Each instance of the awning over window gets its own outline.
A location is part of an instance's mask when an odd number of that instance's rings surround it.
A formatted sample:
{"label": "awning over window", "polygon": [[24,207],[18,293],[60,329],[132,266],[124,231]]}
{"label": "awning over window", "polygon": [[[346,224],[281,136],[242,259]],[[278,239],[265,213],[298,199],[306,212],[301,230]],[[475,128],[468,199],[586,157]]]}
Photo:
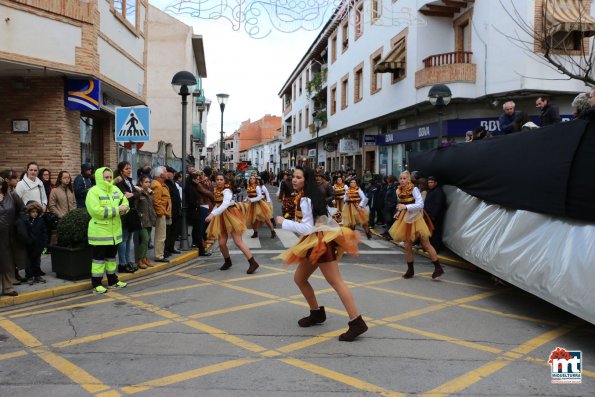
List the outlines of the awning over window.
{"label": "awning over window", "polygon": [[391,73],[396,72],[401,69],[405,69],[406,59],[406,52],[405,37],[404,39],[399,40],[393,49],[382,59],[376,64],[374,71],[376,73]]}
{"label": "awning over window", "polygon": [[582,32],[585,37],[590,37],[595,35],[595,20],[590,14],[590,10],[586,8],[582,0],[545,0],[543,8],[544,16],[547,23],[547,31],[550,36],[560,32]]}

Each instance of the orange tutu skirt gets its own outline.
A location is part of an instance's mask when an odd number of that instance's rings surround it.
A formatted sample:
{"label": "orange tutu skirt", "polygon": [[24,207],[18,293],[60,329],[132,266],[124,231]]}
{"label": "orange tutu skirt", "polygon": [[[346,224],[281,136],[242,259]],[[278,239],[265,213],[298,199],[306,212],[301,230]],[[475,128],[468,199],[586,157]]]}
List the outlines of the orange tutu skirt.
{"label": "orange tutu skirt", "polygon": [[318,259],[327,253],[327,245],[330,245],[335,251],[336,260],[340,260],[345,252],[351,255],[356,255],[359,253],[358,246],[360,238],[360,234],[348,228],[340,226],[330,218],[324,217],[320,217],[323,218],[316,226],[314,232],[303,237],[293,246],[274,258],[283,260],[285,264],[298,264],[302,259],[307,257],[311,263],[317,263]]}
{"label": "orange tutu skirt", "polygon": [[207,235],[216,238],[223,234],[229,234],[232,232],[236,232],[242,235],[246,229],[244,218],[239,208],[235,207],[228,207],[223,213],[218,216],[215,216],[207,228]]}
{"label": "orange tutu skirt", "polygon": [[343,226],[350,227],[354,227],[358,225],[368,225],[369,215],[367,208],[360,208],[359,206],[352,203],[345,203],[342,213],[342,222]]}
{"label": "orange tutu skirt", "polygon": [[254,203],[248,202],[244,203],[245,205],[245,222],[250,226],[256,222],[260,221],[263,222],[270,219],[272,216],[272,208],[267,201],[261,200]]}
{"label": "orange tutu skirt", "polygon": [[409,211],[401,211],[398,217],[391,227],[388,232],[394,241],[414,241],[421,237],[431,237],[434,227],[430,219],[425,210],[423,210],[410,219],[412,215],[407,213]]}

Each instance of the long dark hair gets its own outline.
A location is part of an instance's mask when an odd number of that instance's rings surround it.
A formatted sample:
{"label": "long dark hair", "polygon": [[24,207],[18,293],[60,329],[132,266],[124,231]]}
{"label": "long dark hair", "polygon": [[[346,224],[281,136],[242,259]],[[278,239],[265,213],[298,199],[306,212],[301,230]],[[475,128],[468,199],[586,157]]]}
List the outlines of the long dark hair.
{"label": "long dark hair", "polygon": [[309,197],[312,203],[312,207],[313,217],[315,218],[318,216],[329,215],[326,206],[323,194],[320,188],[316,182],[315,175],[314,171],[308,167],[296,166],[296,170],[301,170],[304,175],[304,197]]}
{"label": "long dark hair", "polygon": [[[61,185],[64,185],[66,189],[68,189],[72,192],[74,191],[73,187],[73,183],[72,176],[68,171],[61,170],[58,174],[55,186],[56,188]],[[71,177],[69,184],[65,185],[62,182],[63,175],[65,174],[65,173],[70,175]]]}

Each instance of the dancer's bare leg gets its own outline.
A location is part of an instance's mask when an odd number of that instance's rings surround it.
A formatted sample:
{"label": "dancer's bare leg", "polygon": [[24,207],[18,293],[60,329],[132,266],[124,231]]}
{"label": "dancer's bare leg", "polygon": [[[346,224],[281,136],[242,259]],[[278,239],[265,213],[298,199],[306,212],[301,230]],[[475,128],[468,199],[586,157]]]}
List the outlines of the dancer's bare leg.
{"label": "dancer's bare leg", "polygon": [[337,261],[330,262],[319,264],[320,269],[328,283],[333,287],[339,296],[347,312],[350,319],[356,318],[359,314],[358,314],[354,299],[352,294],[340,275],[339,266]]}
{"label": "dancer's bare leg", "polygon": [[316,269],[319,266],[316,264],[312,264],[307,258],[303,258],[300,262],[294,274],[294,281],[302,293],[308,304],[311,310],[315,310],[319,308],[315,294],[314,290],[308,280],[311,275]]}

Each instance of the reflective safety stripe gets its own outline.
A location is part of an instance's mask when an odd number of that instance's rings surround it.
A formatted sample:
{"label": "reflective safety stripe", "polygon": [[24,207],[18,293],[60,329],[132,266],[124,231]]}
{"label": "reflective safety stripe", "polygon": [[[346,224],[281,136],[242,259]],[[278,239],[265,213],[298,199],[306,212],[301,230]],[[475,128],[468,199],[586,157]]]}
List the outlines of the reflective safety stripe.
{"label": "reflective safety stripe", "polygon": [[103,260],[93,259],[92,262],[94,264],[103,264],[106,262]]}
{"label": "reflective safety stripe", "polygon": [[103,273],[93,273],[92,272],[91,277],[99,277],[103,278]]}
{"label": "reflective safety stripe", "polygon": [[[93,237],[89,236],[88,240],[91,241],[98,241],[96,242],[103,241],[113,241],[114,239],[114,238],[110,236],[111,237]],[[118,237],[121,238],[121,236]]]}
{"label": "reflective safety stripe", "polygon": [[114,261],[106,261],[105,266],[107,275],[108,274],[113,274],[116,272],[117,266],[116,262]]}
{"label": "reflective safety stripe", "polygon": [[108,200],[110,199],[109,196],[99,196],[98,199],[101,200]]}
{"label": "reflective safety stripe", "polygon": [[107,219],[108,217],[109,211],[108,213],[108,208],[106,207],[104,207],[104,219]]}
{"label": "reflective safety stripe", "polygon": [[112,217],[116,217],[117,211],[116,207],[112,207]]}

